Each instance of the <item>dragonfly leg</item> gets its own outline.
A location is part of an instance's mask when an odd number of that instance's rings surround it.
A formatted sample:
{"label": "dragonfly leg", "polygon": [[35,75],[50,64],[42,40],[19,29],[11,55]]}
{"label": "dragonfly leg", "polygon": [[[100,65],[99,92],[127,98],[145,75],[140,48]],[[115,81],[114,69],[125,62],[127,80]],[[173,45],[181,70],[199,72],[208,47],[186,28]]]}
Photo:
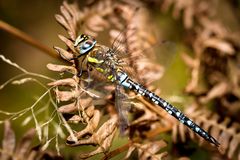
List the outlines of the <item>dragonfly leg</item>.
{"label": "dragonfly leg", "polygon": [[87,78],[87,86],[84,88],[87,89],[91,86],[91,78],[90,73],[92,70],[92,69],[88,64],[87,66],[87,70],[84,72],[87,72],[88,77]]}
{"label": "dragonfly leg", "polygon": [[[85,59],[85,57],[84,57],[81,62],[80,65],[80,70],[78,71],[79,73],[78,72],[78,77],[81,77],[83,73],[83,69],[82,66],[83,62]],[[78,68],[79,68],[79,67],[78,66]]]}

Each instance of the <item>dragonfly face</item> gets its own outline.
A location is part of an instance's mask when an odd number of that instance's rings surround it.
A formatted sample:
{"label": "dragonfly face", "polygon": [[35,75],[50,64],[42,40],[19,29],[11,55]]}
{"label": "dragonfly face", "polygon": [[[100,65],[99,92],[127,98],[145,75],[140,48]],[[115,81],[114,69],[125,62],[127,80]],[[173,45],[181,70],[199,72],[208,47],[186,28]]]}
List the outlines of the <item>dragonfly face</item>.
{"label": "dragonfly face", "polygon": [[83,34],[79,36],[78,36],[75,42],[74,47],[77,47],[78,51],[79,49],[80,56],[86,54],[95,46],[96,42],[96,41],[93,37]]}

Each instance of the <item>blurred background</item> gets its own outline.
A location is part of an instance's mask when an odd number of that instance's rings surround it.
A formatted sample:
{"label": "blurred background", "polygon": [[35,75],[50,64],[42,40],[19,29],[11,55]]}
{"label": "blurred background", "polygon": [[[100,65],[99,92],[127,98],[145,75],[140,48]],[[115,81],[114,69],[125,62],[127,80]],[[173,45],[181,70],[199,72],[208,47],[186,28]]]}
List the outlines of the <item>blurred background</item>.
{"label": "blurred background", "polygon": [[[181,57],[181,53],[186,53],[191,56],[195,56],[194,47],[190,45],[192,40],[192,38],[184,25],[182,14],[177,18],[171,10],[164,12],[160,11],[160,7],[150,7],[157,2],[153,0],[148,3],[148,8],[153,16],[153,19],[157,25],[163,40],[174,42],[174,54],[169,61],[163,78],[156,82],[156,86],[161,87],[161,96],[168,99],[171,99],[172,95],[176,95],[175,99],[175,103],[181,106],[184,104],[188,104],[192,97],[190,97],[184,92],[187,84],[191,78],[191,70],[184,62]],[[55,46],[59,46],[65,48],[64,44],[58,39],[58,34],[66,35],[65,31],[56,21],[54,15],[60,12],[59,9],[62,2],[61,0],[42,1],[40,0],[0,0],[0,20],[5,22],[15,27],[28,34],[51,49]],[[0,54],[14,62],[28,71],[37,73],[54,78],[59,78],[59,75],[48,70],[45,66],[49,63],[64,64],[64,62],[48,55],[30,45],[23,42],[5,31],[0,29]],[[16,112],[32,105],[45,90],[44,88],[31,82],[21,85],[12,85],[10,84],[0,90],[0,110],[11,112]],[[240,0],[233,0],[229,1],[221,0],[220,1],[212,0],[212,6],[215,13],[214,19],[216,19],[225,25],[226,29],[232,33],[239,33],[240,23]],[[0,63],[0,85],[2,84],[14,76],[21,73],[18,69],[7,64],[1,60]],[[12,122],[18,140],[27,129],[30,128],[34,125],[33,121],[26,126],[21,126],[24,117]],[[191,155],[194,159],[200,155],[200,159],[207,158],[202,153],[210,154],[200,149]],[[0,141],[3,136],[3,125],[0,123]],[[79,1],[80,7],[85,7],[84,1]],[[182,101],[177,101],[176,97],[184,97]],[[158,55],[159,63],[163,62],[162,57]],[[1,115],[1,121],[9,116]],[[43,82],[48,83],[48,81],[43,81]],[[237,45],[233,47],[237,48]]]}
{"label": "blurred background", "polygon": [[[54,15],[59,12],[59,7],[63,2],[60,0],[49,1],[13,0],[0,0],[0,20],[5,22],[28,34],[38,41],[50,48],[54,53],[53,46],[55,45],[64,46],[59,40],[57,34],[65,31],[56,23]],[[52,57],[22,41],[8,33],[0,29],[0,54],[4,56],[30,72],[33,72],[54,77],[54,74],[46,68],[47,63],[54,62],[61,62],[57,59]],[[23,85],[8,85],[0,91],[0,110],[11,112],[16,112],[31,106],[46,90],[32,81]],[[12,77],[22,73],[22,72],[6,63],[0,60],[0,83],[1,85]],[[13,127],[18,141],[29,128],[34,127],[34,123],[30,123],[30,125],[24,126],[22,124],[23,120],[31,114],[29,111],[25,116],[12,122]],[[0,136],[1,142],[3,137],[3,123],[0,127],[1,129]],[[10,116],[1,115],[1,121]],[[42,83],[47,83],[50,81],[45,81]],[[46,102],[44,99],[42,105]]]}

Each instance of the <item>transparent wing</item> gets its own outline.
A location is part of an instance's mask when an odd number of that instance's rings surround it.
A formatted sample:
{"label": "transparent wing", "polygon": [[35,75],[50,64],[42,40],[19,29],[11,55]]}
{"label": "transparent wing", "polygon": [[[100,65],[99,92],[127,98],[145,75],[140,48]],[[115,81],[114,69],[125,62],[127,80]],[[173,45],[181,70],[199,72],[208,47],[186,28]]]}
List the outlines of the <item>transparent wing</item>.
{"label": "transparent wing", "polygon": [[160,41],[162,42],[158,42],[154,48],[154,52],[157,54],[155,54],[156,56],[157,62],[160,64],[166,69],[171,65],[176,57],[177,50],[176,45],[176,43],[171,41]]}
{"label": "transparent wing", "polygon": [[118,114],[119,120],[119,122],[120,134],[123,135],[125,130],[128,128],[128,124],[129,124],[127,115],[127,111],[128,107],[126,106],[127,104],[126,99],[127,101],[127,96],[123,93],[121,91],[121,87],[120,85],[116,85],[115,92],[115,107]]}
{"label": "transparent wing", "polygon": [[[168,41],[163,41],[155,39],[153,37],[145,35],[138,34],[136,30],[133,29],[129,32],[131,33],[130,37],[138,35],[139,38],[134,38],[127,41],[126,38],[126,30],[122,31],[112,31],[111,36],[113,40],[112,48],[113,52],[117,55],[122,62],[121,64],[126,72],[134,79],[139,82],[145,85],[161,78],[166,68],[168,68],[173,61],[176,51],[175,43]],[[135,43],[134,39],[137,41]],[[138,74],[141,73],[141,75]]]}
{"label": "transparent wing", "polygon": [[112,43],[111,47],[114,53],[121,57],[121,56],[125,55],[126,57],[127,53],[126,38],[126,29],[122,30],[124,31],[112,30],[110,31],[110,35]]}

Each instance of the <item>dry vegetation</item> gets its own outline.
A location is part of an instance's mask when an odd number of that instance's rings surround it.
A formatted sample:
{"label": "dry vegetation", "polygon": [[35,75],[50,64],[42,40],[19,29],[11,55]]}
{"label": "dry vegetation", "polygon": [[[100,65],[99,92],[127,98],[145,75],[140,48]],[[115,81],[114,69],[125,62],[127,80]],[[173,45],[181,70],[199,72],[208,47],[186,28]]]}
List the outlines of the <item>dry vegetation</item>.
{"label": "dry vegetation", "polygon": [[[67,148],[79,147],[80,154],[74,156],[79,159],[89,158],[101,154],[103,159],[109,159],[123,153],[125,159],[137,158],[142,160],[149,159],[189,159],[187,153],[202,147],[211,153],[211,159],[240,159],[240,121],[239,117],[240,109],[240,32],[231,31],[226,24],[221,23],[217,18],[217,1],[211,0],[201,0],[197,1],[191,0],[166,0],[160,1],[156,0],[144,1],[137,0],[129,1],[123,1],[104,0],[98,1],[90,0],[84,5],[64,1],[60,9],[61,13],[56,15],[57,22],[67,30],[67,36],[59,35],[60,39],[66,44],[66,48],[54,47],[57,52],[69,65],[47,64],[48,69],[64,75],[62,79],[54,80],[48,84],[54,91],[54,97],[57,101],[60,126],[65,127],[69,134],[66,139]],[[154,61],[154,52],[150,49],[157,41],[155,23],[150,17],[153,12],[160,13],[170,12],[174,19],[181,19],[185,34],[181,37],[185,45],[195,54],[181,53],[181,57],[191,72],[189,80],[184,91],[193,100],[184,107],[184,113],[207,131],[221,143],[220,148],[215,148],[197,136],[182,124],[174,120],[161,109],[157,107],[131,92],[125,91],[125,96],[128,100],[129,109],[125,111],[131,119],[126,132],[119,129],[120,124],[115,106],[114,84],[108,83],[102,83],[104,78],[93,70],[91,74],[91,80],[90,85],[86,76],[78,77],[79,66],[81,59],[70,60],[79,54],[74,46],[74,42],[79,33],[85,33],[100,39],[102,34],[109,39],[109,44],[114,43],[118,45],[120,50],[129,54],[123,60],[128,64],[124,69],[130,73],[135,72],[133,78],[141,83],[149,89],[159,94],[159,90],[151,84],[160,79],[165,69]],[[1,158],[7,155],[2,152],[8,150],[4,144],[11,142],[11,154],[18,154],[18,149],[14,149],[14,134],[8,121],[5,124],[5,137],[3,141]],[[120,130],[128,140],[125,145],[113,150],[111,147]],[[32,132],[26,132],[25,140],[22,144],[31,142]],[[94,145],[93,151],[81,151],[81,146]],[[158,135],[171,135],[172,142],[168,142]],[[51,153],[36,149],[36,155],[43,156]],[[190,140],[197,143],[191,149],[182,146],[188,146]],[[32,75],[28,71],[23,70],[28,75]],[[54,155],[50,155],[53,159],[58,158]],[[234,13],[234,5],[231,9]],[[48,146],[48,140],[44,147]],[[185,153],[181,153],[183,147]],[[78,126],[83,126],[80,130]]]}

